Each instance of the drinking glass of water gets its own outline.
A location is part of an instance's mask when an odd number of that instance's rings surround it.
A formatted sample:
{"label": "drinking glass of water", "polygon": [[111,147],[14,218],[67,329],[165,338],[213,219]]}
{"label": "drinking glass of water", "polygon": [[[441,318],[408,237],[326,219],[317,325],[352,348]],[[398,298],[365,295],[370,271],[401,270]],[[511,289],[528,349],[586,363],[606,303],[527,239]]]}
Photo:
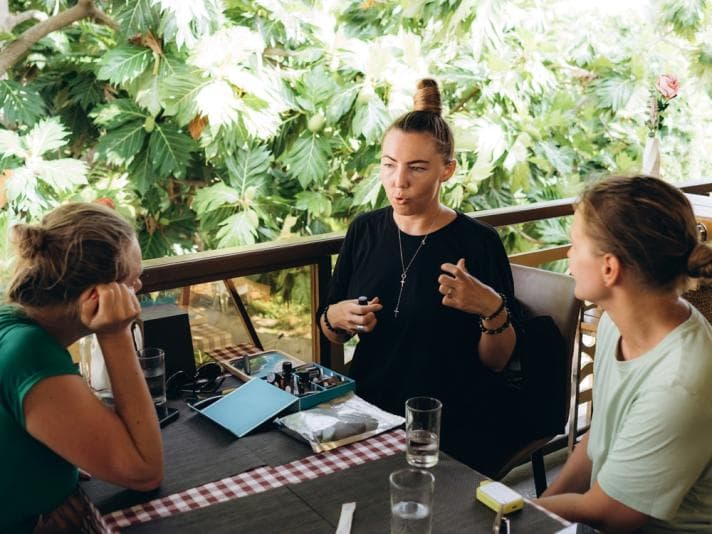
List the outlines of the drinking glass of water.
{"label": "drinking glass of water", "polygon": [[390,486],[391,520],[391,534],[430,534],[432,527],[432,508],[435,478],[431,472],[420,469],[407,468],[391,473],[389,478]]}
{"label": "drinking glass of water", "polygon": [[442,403],[437,399],[429,397],[414,397],[406,400],[406,460],[411,466],[419,468],[430,468],[437,464],[439,456],[440,425],[441,419]]}
{"label": "drinking glass of water", "polygon": [[165,362],[165,353],[161,348],[149,347],[138,350],[138,358],[154,404],[158,408],[163,407],[166,403]]}

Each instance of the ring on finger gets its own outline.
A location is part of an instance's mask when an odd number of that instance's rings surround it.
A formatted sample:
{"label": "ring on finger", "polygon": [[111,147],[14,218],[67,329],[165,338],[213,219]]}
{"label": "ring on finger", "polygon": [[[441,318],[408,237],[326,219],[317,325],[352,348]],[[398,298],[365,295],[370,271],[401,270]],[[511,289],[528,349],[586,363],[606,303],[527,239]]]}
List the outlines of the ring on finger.
{"label": "ring on finger", "polygon": [[355,328],[355,330],[359,332],[363,332],[365,331],[365,327],[362,325],[356,325]]}

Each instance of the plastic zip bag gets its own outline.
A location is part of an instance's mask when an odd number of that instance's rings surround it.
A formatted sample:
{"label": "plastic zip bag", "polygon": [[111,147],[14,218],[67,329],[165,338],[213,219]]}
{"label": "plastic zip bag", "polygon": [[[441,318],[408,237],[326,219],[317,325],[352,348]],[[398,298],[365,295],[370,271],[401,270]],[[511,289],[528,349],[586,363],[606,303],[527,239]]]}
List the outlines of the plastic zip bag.
{"label": "plastic zip bag", "polygon": [[275,419],[275,424],[284,432],[308,443],[314,452],[321,452],[331,450],[347,444],[362,440],[386,431],[403,424],[405,419],[382,410],[352,393],[348,394],[312,408]]}

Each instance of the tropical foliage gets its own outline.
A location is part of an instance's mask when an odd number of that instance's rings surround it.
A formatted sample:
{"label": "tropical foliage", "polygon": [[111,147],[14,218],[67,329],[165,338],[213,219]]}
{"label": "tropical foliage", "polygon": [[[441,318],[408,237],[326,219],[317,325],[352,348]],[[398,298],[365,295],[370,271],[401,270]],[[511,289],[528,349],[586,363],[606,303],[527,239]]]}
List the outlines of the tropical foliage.
{"label": "tropical foliage", "polygon": [[[379,141],[386,125],[409,107],[416,81],[427,74],[440,80],[450,122],[456,130],[458,170],[443,192],[448,205],[465,211],[570,196],[585,180],[604,174],[639,169],[645,134],[647,90],[661,72],[674,73],[681,81],[682,91],[667,112],[663,142],[663,174],[672,181],[710,175],[712,58],[709,4],[704,0],[658,0],[629,3],[624,17],[613,1],[589,7],[573,0],[542,2],[534,0],[136,0],[96,2],[119,30],[85,19],[44,36],[0,81],[0,188],[0,225],[33,218],[65,199],[108,197],[137,221],[145,257],[259,242],[293,234],[313,234],[342,229],[355,214],[385,203],[377,175]],[[503,232],[510,251],[566,240],[562,224],[546,222]],[[10,0],[11,14],[33,9],[50,16],[70,6],[66,0]],[[37,20],[26,20],[0,34],[5,46]]]}

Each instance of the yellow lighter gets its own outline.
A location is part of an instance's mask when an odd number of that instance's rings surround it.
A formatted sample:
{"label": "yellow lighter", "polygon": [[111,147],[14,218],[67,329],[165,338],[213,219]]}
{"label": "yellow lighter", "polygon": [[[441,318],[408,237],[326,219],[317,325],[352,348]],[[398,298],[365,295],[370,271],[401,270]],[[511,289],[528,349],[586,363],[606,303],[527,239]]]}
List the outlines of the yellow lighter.
{"label": "yellow lighter", "polygon": [[480,501],[496,512],[501,512],[506,514],[523,508],[524,504],[522,496],[502,483],[485,480],[480,483],[476,490],[476,499]]}

